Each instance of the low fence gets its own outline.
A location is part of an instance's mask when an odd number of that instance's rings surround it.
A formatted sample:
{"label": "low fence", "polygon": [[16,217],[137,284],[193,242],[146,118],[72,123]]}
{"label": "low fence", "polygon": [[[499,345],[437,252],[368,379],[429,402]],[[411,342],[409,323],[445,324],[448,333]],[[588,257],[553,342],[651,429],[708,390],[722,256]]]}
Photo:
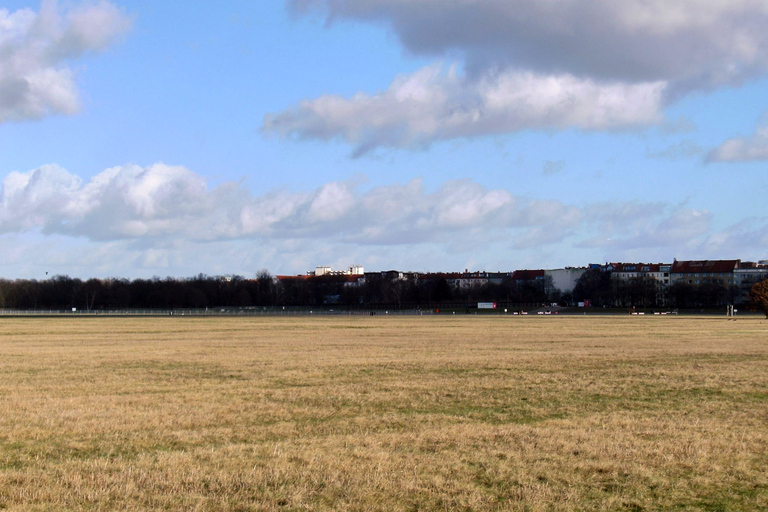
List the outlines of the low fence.
{"label": "low fence", "polygon": [[[288,307],[260,308],[216,308],[184,309],[123,309],[101,310],[64,310],[42,309],[26,310],[0,309],[0,317],[177,317],[249,317],[272,316],[409,316],[485,315],[511,316],[518,315],[519,310],[505,309],[481,310],[468,308],[454,309],[388,309],[298,308]],[[633,313],[625,308],[540,308],[521,312],[525,315],[580,315],[615,316],[631,314],[653,316],[657,315],[678,314],[677,310],[664,312],[640,311]],[[708,309],[679,310],[680,315],[726,316],[725,310],[719,308]],[[731,316],[761,316],[763,313],[740,311],[735,315],[735,309]]]}
{"label": "low fence", "polygon": [[351,310],[314,308],[316,309],[272,308],[246,308],[240,309],[218,308],[208,308],[206,309],[136,309],[102,310],[54,310],[48,309],[24,310],[0,309],[0,317],[44,317],[48,316],[57,317],[160,317],[179,316],[206,317],[228,316],[249,316],[253,317],[264,316],[367,316],[395,315],[402,316],[431,315],[436,313],[431,310]]}

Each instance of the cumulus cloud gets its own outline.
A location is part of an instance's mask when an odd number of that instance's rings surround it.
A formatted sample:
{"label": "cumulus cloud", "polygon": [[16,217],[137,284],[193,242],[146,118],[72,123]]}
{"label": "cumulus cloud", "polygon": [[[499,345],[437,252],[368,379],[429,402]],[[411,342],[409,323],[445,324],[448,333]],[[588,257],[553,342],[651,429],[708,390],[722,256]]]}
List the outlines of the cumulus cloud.
{"label": "cumulus cloud", "polygon": [[503,243],[509,249],[527,249],[564,244],[574,247],[675,247],[699,244],[711,231],[712,213],[660,203],[606,203],[578,206],[552,200],[535,200],[501,189],[488,189],[469,179],[449,181],[430,192],[419,179],[364,190],[359,181],[333,181],[307,192],[270,191],[255,197],[241,183],[227,182],[213,188],[199,175],[183,167],[158,164],[147,167],[129,165],[110,168],[86,181],[58,166],[50,164],[31,171],[10,173],[3,181],[0,196],[0,234],[38,233],[46,236],[75,237],[100,243],[130,242],[160,255],[175,243],[198,244],[259,240],[273,243],[303,240],[359,247],[410,246],[469,244],[480,246]]}
{"label": "cumulus cloud", "polygon": [[204,241],[250,238],[284,239],[329,237],[343,242],[365,244],[403,244],[447,240],[457,233],[470,233],[474,230],[546,228],[558,224],[578,222],[580,214],[577,208],[556,202],[525,200],[503,190],[489,190],[469,180],[450,181],[434,192],[427,192],[419,179],[406,184],[377,187],[362,193],[354,182],[330,182],[311,192],[297,193],[273,191],[254,198],[239,184],[229,182],[210,189],[200,176],[183,167],[156,164],[145,168],[129,165],[107,169],[87,182],[56,165],[48,165],[25,173],[13,172],[4,179],[0,196],[0,233],[39,231],[46,234],[81,236],[91,240],[186,239]]}
{"label": "cumulus cloud", "polygon": [[244,237],[299,238],[331,235],[340,240],[371,243],[394,243],[393,233],[408,231],[430,238],[449,231],[470,229],[485,225],[518,225],[536,204],[522,205],[507,191],[489,190],[469,181],[449,182],[435,192],[427,193],[418,179],[407,184],[376,188],[364,193],[359,192],[354,182],[330,182],[311,192],[301,193],[273,191],[258,197],[251,196],[239,183],[226,183],[210,189],[203,178],[184,167],[156,164],[145,168],[133,165],[110,168],[86,181],[56,165],[49,165],[27,172],[12,172],[3,181],[0,196],[0,232],[10,233],[37,230],[47,234],[78,235],[94,240],[110,240],[152,238],[180,238],[198,240],[218,240]]}
{"label": "cumulus cloud", "polygon": [[453,68],[444,73],[440,65],[425,67],[411,75],[398,76],[387,90],[375,95],[359,93],[350,99],[329,95],[303,102],[294,109],[265,116],[263,131],[301,138],[329,140],[339,138],[355,146],[354,156],[359,156],[377,147],[422,148],[435,141],[483,135],[508,133],[529,129],[560,129],[575,127],[590,130],[601,130],[646,125],[661,120],[662,97],[666,84],[659,82],[635,84],[601,83],[568,75],[544,75],[515,71],[474,80],[459,76]]}
{"label": "cumulus cloud", "polygon": [[763,126],[758,128],[754,134],[748,137],[742,138],[734,138],[726,141],[707,155],[707,162],[734,162],[757,161],[764,161],[768,160],[768,126]]}
{"label": "cumulus cloud", "polygon": [[2,262],[26,275],[44,265],[66,267],[81,275],[93,275],[91,269],[107,276],[131,267],[141,274],[213,272],[228,273],[266,267],[277,271],[304,270],[322,262],[339,266],[354,262],[410,268],[414,261],[430,261],[429,269],[461,267],[471,264],[458,254],[472,246],[472,261],[488,257],[494,268],[506,269],[519,264],[531,251],[586,255],[604,254],[606,259],[627,257],[644,258],[653,253],[663,260],[671,255],[697,257],[728,257],[741,247],[758,251],[765,246],[768,222],[765,218],[746,220],[721,232],[714,232],[715,218],[711,211],[661,202],[617,201],[578,205],[521,196],[504,189],[489,189],[470,179],[448,181],[431,190],[419,179],[367,188],[363,179],[329,182],[309,191],[272,190],[254,194],[241,182],[227,182],[211,187],[202,176],[186,168],[159,163],[149,166],[125,165],[108,169],[86,180],[58,166],[48,165],[26,172],[12,172],[4,178],[0,192],[0,235],[11,250],[2,255]]}
{"label": "cumulus cloud", "polygon": [[74,114],[79,108],[78,95],[73,71],[67,66],[68,62],[90,52],[103,50],[130,27],[132,21],[118,7],[106,1],[83,4],[67,10],[61,9],[55,0],[46,0],[38,12],[26,8],[11,12],[0,8],[0,122],[42,118],[54,114]]}
{"label": "cumulus cloud", "polygon": [[616,130],[660,123],[664,106],[693,91],[732,86],[768,74],[768,7],[763,0],[628,0],[624,1],[606,0],[454,0],[447,2],[423,0],[289,0],[289,7],[294,14],[319,13],[331,25],[341,20],[385,25],[412,54],[456,61],[465,74],[441,73],[438,65],[395,79],[387,90],[376,94],[362,93],[346,98],[330,95],[302,102],[293,108],[264,117],[263,131],[303,139],[340,139],[354,146],[354,156],[380,147],[423,148],[435,141],[538,129]]}

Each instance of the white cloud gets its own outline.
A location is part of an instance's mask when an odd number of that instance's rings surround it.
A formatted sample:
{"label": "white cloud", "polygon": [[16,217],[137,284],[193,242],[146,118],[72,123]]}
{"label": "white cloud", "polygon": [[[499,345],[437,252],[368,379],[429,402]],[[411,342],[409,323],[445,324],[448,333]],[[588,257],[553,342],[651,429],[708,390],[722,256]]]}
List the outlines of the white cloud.
{"label": "white cloud", "polygon": [[734,162],[757,161],[764,161],[768,160],[768,126],[764,126],[757,129],[753,135],[743,138],[735,138],[727,140],[720,146],[708,154],[707,159],[708,162]]}
{"label": "white cloud", "polygon": [[[516,255],[508,264],[510,269],[521,256],[518,250],[571,254],[605,251],[606,258],[643,254],[678,255],[731,256],[734,247],[759,249],[766,236],[765,219],[759,219],[719,234],[712,231],[714,215],[706,210],[662,203],[614,202],[577,206],[553,200],[533,200],[502,189],[489,189],[469,179],[446,182],[435,190],[428,190],[420,180],[365,189],[360,179],[329,182],[312,191],[296,193],[278,189],[254,196],[240,183],[227,182],[212,188],[199,175],[183,167],[157,164],[146,167],[131,165],[110,168],[86,181],[54,164],[5,176],[0,193],[0,235],[13,249],[2,257],[8,268],[21,269],[36,261],[38,269],[47,265],[74,268],[68,272],[86,276],[92,267],[101,275],[120,275],[133,268],[132,274],[227,273],[266,267],[278,272],[305,269],[319,263],[375,262],[406,267],[414,264],[413,254],[429,254],[427,270],[451,263],[458,268],[467,263],[461,251],[471,247],[473,260],[493,257],[494,267],[500,265],[499,255]],[[570,256],[566,264],[581,264],[577,256]],[[30,249],[22,249],[29,239],[36,240]],[[43,256],[49,247],[56,255]]]}
{"label": "white cloud", "polygon": [[0,226],[9,228],[2,231],[20,231],[44,226],[57,220],[60,214],[68,215],[70,207],[69,197],[80,189],[82,182],[78,177],[70,174],[60,167],[53,165],[47,165],[28,173],[11,172],[3,182],[2,194],[0,200],[2,207],[0,211]]}
{"label": "white cloud", "polygon": [[170,240],[214,241],[244,238],[263,239],[321,239],[361,245],[402,245],[426,243],[450,243],[458,239],[538,240],[537,244],[559,243],[572,233],[594,226],[603,234],[642,244],[653,243],[662,245],[692,239],[707,232],[711,213],[650,203],[604,203],[579,207],[557,201],[533,200],[500,189],[490,190],[470,180],[449,181],[430,193],[419,180],[361,191],[359,181],[333,181],[312,192],[273,191],[254,197],[240,184],[229,182],[210,189],[202,177],[184,167],[156,164],[145,168],[129,165],[107,169],[86,182],[58,166],[48,165],[25,173],[11,172],[3,181],[0,196],[0,233],[34,232],[83,237],[92,240],[141,240],[155,244]]}
{"label": "white cloud", "polygon": [[391,185],[360,192],[355,182],[331,182],[310,193],[270,192],[254,198],[238,184],[226,183],[211,189],[200,176],[182,167],[157,164],[144,168],[132,165],[107,169],[86,182],[54,164],[24,173],[12,172],[3,181],[0,197],[0,232],[15,233],[28,231],[84,237],[91,240],[157,240],[182,239],[204,241],[244,238],[280,239],[301,238],[328,238],[347,243],[370,245],[451,241],[458,233],[483,235],[487,231],[523,230],[535,227],[547,228],[559,223],[570,226],[579,221],[580,214],[577,208],[556,202],[533,201],[518,197],[505,190],[489,190],[469,180],[447,182],[434,192],[427,192],[419,179],[403,185]]}
{"label": "white cloud", "polygon": [[541,0],[454,0],[447,2],[428,0],[290,0],[292,13],[319,12],[330,24],[342,20],[386,25],[410,53],[455,61],[465,74],[459,75],[453,69],[445,74],[437,64],[395,79],[386,91],[372,94],[362,92],[347,98],[331,95],[303,101],[295,107],[265,117],[262,131],[300,139],[341,140],[354,146],[354,157],[378,148],[422,149],[437,141],[516,132],[523,130],[559,130],[570,128],[605,131],[662,124],[664,106],[694,91],[734,86],[768,74],[768,7],[763,0]]}
{"label": "white cloud", "polygon": [[344,184],[336,182],[332,182],[323,186],[315,195],[310,203],[308,215],[309,219],[312,223],[317,223],[333,221],[343,217],[349,213],[350,209],[354,206],[355,198],[351,190]]}
{"label": "white cloud", "polygon": [[529,129],[559,129],[574,127],[589,130],[603,130],[646,125],[660,121],[664,83],[658,82],[631,85],[579,79],[571,75],[540,75],[529,72],[512,71],[474,81],[457,75],[453,68],[444,73],[441,66],[428,66],[411,75],[398,76],[386,91],[373,95],[359,93],[349,99],[336,96],[324,96],[311,101],[304,101],[295,109],[265,116],[263,128],[265,132],[301,138],[315,138],[325,140],[339,138],[355,146],[354,154],[358,156],[378,147],[424,148],[434,141],[513,132]]}
{"label": "white cloud", "polygon": [[4,179],[0,201],[0,231],[11,232],[39,229],[47,233],[59,233],[83,235],[93,239],[113,239],[162,234],[181,230],[187,220],[195,219],[212,210],[211,203],[216,193],[210,194],[202,177],[182,168],[158,164],[145,169],[135,166],[118,167],[106,170],[84,184],[80,178],[55,165],[49,165],[25,173],[13,172]]}
{"label": "white cloud", "polygon": [[64,12],[54,0],[46,0],[38,13],[25,8],[12,12],[0,8],[0,122],[42,118],[54,114],[74,114],[79,108],[78,96],[72,70],[67,66],[67,62],[88,52],[104,50],[107,46],[130,27],[131,21],[123,12],[111,3],[104,1],[79,5]]}

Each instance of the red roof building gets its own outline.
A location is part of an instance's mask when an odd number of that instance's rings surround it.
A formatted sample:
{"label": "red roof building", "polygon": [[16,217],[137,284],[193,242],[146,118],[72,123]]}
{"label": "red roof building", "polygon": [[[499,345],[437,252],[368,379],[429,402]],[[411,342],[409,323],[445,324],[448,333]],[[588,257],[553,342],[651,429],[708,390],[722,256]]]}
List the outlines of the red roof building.
{"label": "red roof building", "polygon": [[528,281],[541,280],[545,278],[546,274],[545,270],[515,270],[512,275],[512,281]]}
{"label": "red roof building", "polygon": [[734,271],[740,267],[740,260],[714,260],[680,261],[673,262],[671,273],[672,283],[702,284],[709,283],[719,283],[727,286],[734,284]]}

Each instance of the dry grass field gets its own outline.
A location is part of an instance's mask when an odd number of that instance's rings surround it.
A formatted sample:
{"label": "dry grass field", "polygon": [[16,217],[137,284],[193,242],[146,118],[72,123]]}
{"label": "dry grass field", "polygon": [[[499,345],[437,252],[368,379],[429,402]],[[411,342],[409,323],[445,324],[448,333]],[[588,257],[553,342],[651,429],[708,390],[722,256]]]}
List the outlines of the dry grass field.
{"label": "dry grass field", "polygon": [[65,510],[126,510],[275,511],[302,510],[410,511],[575,510],[768,510],[768,320],[752,319],[645,317],[458,317],[414,317],[59,319],[1,319],[0,324],[0,509],[32,511]]}

